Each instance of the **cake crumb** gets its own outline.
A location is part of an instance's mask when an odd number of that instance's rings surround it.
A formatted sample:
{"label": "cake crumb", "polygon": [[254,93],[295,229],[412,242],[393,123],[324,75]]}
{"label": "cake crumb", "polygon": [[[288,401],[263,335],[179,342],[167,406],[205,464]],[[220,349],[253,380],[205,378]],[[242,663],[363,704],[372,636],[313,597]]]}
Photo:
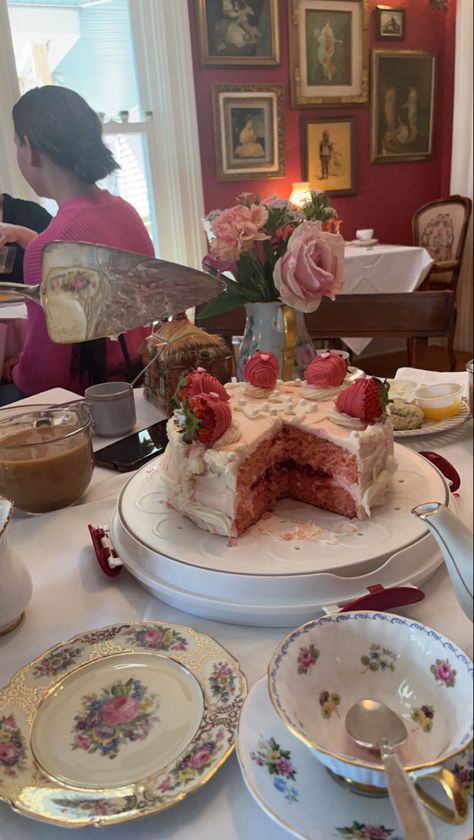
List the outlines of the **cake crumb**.
{"label": "cake crumb", "polygon": [[237,539],[234,537],[229,537],[227,541],[227,547],[233,547],[237,546]]}

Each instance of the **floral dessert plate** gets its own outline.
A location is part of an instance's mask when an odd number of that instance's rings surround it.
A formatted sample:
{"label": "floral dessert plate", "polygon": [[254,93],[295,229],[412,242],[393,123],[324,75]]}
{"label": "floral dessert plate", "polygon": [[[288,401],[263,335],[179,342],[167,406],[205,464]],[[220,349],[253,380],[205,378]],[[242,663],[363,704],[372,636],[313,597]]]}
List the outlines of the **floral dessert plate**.
{"label": "floral dessert plate", "polygon": [[246,693],[246,680],[236,660],[212,638],[185,626],[150,622],[119,624],[81,634],[50,649],[18,671],[0,694],[0,797],[24,815],[69,827],[115,824],[169,808],[207,782],[232,752],[239,711]]}
{"label": "floral dessert plate", "polygon": [[[359,840],[403,840],[388,797],[372,798],[356,795],[336,782],[299,739],[286,728],[272,706],[268,693],[267,681],[264,676],[252,688],[241,712],[237,740],[237,754],[245,781],[253,797],[269,816],[296,837],[318,840],[340,840],[352,838]],[[447,765],[468,794],[469,816],[463,824],[454,825],[443,822],[429,812],[429,818],[437,840],[467,840],[471,837],[473,770],[472,749],[458,756]]]}

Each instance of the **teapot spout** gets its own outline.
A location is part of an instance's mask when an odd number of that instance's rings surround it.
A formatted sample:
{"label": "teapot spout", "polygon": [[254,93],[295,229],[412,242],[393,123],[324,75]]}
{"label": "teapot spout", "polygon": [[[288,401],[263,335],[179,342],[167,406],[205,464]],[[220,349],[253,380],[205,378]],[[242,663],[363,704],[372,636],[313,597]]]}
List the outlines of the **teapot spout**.
{"label": "teapot spout", "polygon": [[473,595],[474,589],[472,556],[473,558],[473,535],[457,517],[444,504],[433,502],[419,505],[412,509],[413,514],[424,521],[431,531],[439,546],[443,555],[455,593],[462,609],[469,619],[473,622]]}

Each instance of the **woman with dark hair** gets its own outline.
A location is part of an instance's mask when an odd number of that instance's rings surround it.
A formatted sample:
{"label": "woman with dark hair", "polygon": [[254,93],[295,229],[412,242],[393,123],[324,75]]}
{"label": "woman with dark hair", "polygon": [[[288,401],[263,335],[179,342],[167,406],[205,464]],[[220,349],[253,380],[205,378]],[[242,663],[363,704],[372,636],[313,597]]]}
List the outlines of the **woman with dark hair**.
{"label": "woman with dark hair", "polygon": [[[13,117],[18,164],[23,176],[38,195],[54,199],[60,208],[46,230],[32,239],[26,250],[24,264],[24,282],[31,285],[40,282],[42,274],[42,250],[47,243],[55,240],[89,242],[120,248],[149,256],[154,256],[153,246],[145,227],[136,210],[124,200],[98,188],[95,183],[119,167],[103,141],[101,121],[82,97],[73,91],[59,86],[45,86],[27,91],[13,107]],[[55,344],[48,337],[43,310],[31,301],[28,305],[28,324],[25,345],[16,365],[11,364],[13,385],[0,385],[0,405],[55,387],[62,387],[80,394],[92,381],[103,381],[114,371],[124,367],[124,349],[132,362],[140,357],[139,347],[149,330],[142,328],[126,333],[126,348],[116,342],[105,339],[80,345]]]}

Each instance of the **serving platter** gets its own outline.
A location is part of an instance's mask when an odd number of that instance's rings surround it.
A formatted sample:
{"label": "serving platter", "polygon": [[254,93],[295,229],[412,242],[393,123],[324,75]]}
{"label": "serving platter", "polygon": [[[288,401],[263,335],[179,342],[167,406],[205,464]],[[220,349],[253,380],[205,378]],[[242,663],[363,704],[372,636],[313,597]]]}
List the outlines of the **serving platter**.
{"label": "serving platter", "polygon": [[17,672],[0,694],[0,797],[24,815],[67,827],[116,824],[169,808],[206,783],[232,752],[240,707],[246,695],[246,680],[236,659],[211,637],[184,626],[150,621],[138,623],[118,624],[81,634],[44,652]]}
{"label": "serving platter", "polygon": [[270,626],[288,626],[319,610],[325,605],[345,602],[365,594],[367,587],[374,584],[391,585],[423,582],[442,561],[436,543],[424,525],[409,513],[422,500],[449,502],[449,493],[445,480],[434,466],[416,453],[398,445],[395,452],[400,465],[385,505],[375,511],[371,520],[357,522],[289,500],[281,500],[273,514],[262,520],[237,539],[229,539],[204,531],[168,506],[157,459],[133,476],[123,490],[110,525],[112,541],[123,563],[149,591],[171,604],[194,614],[232,622]]}
{"label": "serving platter", "polygon": [[[293,836],[313,840],[339,840],[351,838],[359,840],[402,840],[394,812],[388,798],[367,798],[353,793],[335,782],[322,765],[302,742],[286,728],[272,706],[269,696],[267,677],[262,677],[252,688],[241,712],[237,740],[237,754],[244,779],[252,796],[269,817],[290,832]],[[460,825],[448,824],[429,813],[428,817],[437,840],[468,840],[471,836],[472,810],[473,762],[472,749],[458,756],[447,764],[468,794],[469,812],[466,822]],[[436,796],[437,792],[428,786],[433,784],[427,781],[425,788]]]}
{"label": "serving platter", "polygon": [[467,401],[463,398],[461,404],[461,409],[459,414],[445,419],[436,421],[432,420],[426,420],[420,428],[407,430],[394,431],[394,437],[398,439],[406,437],[430,435],[452,430],[453,429],[463,424],[470,419],[471,415]]}

